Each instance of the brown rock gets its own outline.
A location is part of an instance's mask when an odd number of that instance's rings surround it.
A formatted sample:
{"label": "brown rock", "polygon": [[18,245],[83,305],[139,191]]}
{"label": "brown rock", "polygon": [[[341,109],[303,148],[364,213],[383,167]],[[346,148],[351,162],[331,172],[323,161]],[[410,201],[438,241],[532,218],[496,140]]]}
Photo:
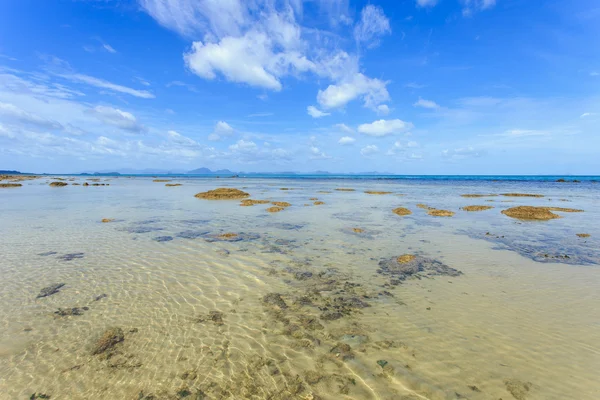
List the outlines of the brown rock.
{"label": "brown rock", "polygon": [[265,209],[267,210],[265,211],[272,213],[276,213],[284,210],[286,208],[275,206]]}
{"label": "brown rock", "polygon": [[111,218],[105,218],[100,221],[103,223],[107,223],[112,222],[115,220]]}
{"label": "brown rock", "polygon": [[218,238],[227,240],[228,239],[232,239],[237,237],[239,235],[236,233],[225,233],[220,235],[219,234]]}
{"label": "brown rock", "polygon": [[364,192],[367,194],[378,195],[392,194],[391,193],[393,192],[385,191],[375,191],[369,190]]}
{"label": "brown rock", "polygon": [[49,186],[54,187],[61,187],[69,185],[67,184],[69,183],[58,181],[56,182],[51,182],[49,185]]}
{"label": "brown rock", "polygon": [[172,180],[166,179],[154,179],[153,182],[169,182]]}
{"label": "brown rock", "polygon": [[576,234],[578,237],[583,238],[587,238],[591,236],[590,234],[584,233],[580,233]]}
{"label": "brown rock", "polygon": [[21,187],[22,185],[23,184],[15,183],[0,183],[0,188],[10,188]]}
{"label": "brown rock", "polygon": [[214,200],[240,199],[242,199],[250,196],[249,193],[244,192],[240,190],[233,188],[220,188],[196,194],[195,197],[203,199]]}
{"label": "brown rock", "polygon": [[326,204],[322,201],[316,201],[312,204],[317,205],[323,205]]}
{"label": "brown rock", "polygon": [[500,195],[510,197],[532,197],[539,198],[544,197],[544,195],[534,194],[516,193],[505,193]]}
{"label": "brown rock", "polygon": [[363,229],[359,228],[352,228],[353,232],[358,233],[363,233],[364,231]]}
{"label": "brown rock", "polygon": [[463,194],[460,196],[467,198],[475,198],[486,197],[499,196],[496,194]]}
{"label": "brown rock", "polygon": [[350,192],[355,191],[355,189],[349,188],[337,188],[334,190],[339,191]]}
{"label": "brown rock", "polygon": [[178,183],[170,184],[172,183],[168,183],[164,185],[167,187],[171,187],[182,186],[182,184]]}
{"label": "brown rock", "polygon": [[391,211],[397,215],[402,216],[404,216],[412,214],[412,213],[409,209],[402,207],[398,207]]}

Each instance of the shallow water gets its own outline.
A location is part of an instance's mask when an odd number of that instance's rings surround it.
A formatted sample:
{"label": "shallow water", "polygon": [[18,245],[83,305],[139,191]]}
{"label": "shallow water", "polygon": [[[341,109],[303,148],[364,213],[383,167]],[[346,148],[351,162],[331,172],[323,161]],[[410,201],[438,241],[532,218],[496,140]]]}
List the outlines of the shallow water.
{"label": "shallow water", "polygon": [[[162,398],[344,399],[600,399],[600,344],[600,240],[598,187],[595,183],[331,180],[182,178],[174,180],[184,186],[167,187],[148,178],[117,178],[106,180],[111,186],[51,188],[45,179],[24,182],[21,188],[0,190],[0,271],[3,285],[0,294],[0,399],[27,399],[35,392],[51,395],[53,399],[115,399]],[[436,260],[463,273],[459,276],[414,276],[394,286],[393,278],[380,273],[379,262],[408,253]],[[290,202],[292,206],[277,214],[266,213],[267,204],[241,208],[237,200],[211,201],[194,198],[195,193],[223,186],[242,188],[255,198]],[[584,209],[583,213],[560,213],[562,218],[545,222],[524,222],[505,217],[500,210],[519,205],[546,205]],[[109,327],[122,327],[126,339],[115,346],[110,357],[90,354],[94,341]],[[503,197],[463,198],[460,193],[540,193],[544,198]],[[417,203],[457,212],[450,218],[429,216]],[[40,289],[55,283],[66,283],[57,294],[36,299]],[[270,293],[279,293],[288,307],[282,308],[262,300]],[[88,307],[81,315],[57,316],[55,310]],[[465,205],[490,205],[496,208],[479,212],[460,211]],[[402,217],[392,214],[393,207],[408,207],[414,214]],[[240,235],[234,240],[222,241],[217,235],[230,232]],[[326,317],[341,304],[341,316],[332,320]],[[386,195],[368,195],[365,190],[392,191]],[[334,191],[341,187],[352,187],[354,192]],[[222,312],[222,322],[213,315],[210,311]],[[326,203],[315,207],[313,196]],[[590,233],[590,238],[578,238],[577,233]]]}

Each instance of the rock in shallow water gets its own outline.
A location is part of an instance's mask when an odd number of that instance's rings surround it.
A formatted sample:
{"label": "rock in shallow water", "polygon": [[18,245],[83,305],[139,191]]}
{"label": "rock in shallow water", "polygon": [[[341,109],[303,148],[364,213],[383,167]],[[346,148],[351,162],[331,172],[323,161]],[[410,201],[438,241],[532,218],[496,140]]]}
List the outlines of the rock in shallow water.
{"label": "rock in shallow water", "polygon": [[397,281],[403,281],[414,276],[433,276],[437,275],[458,276],[463,273],[438,261],[420,256],[406,254],[401,256],[380,261],[379,266],[378,273],[384,275],[388,275]]}
{"label": "rock in shallow water", "polygon": [[49,296],[58,293],[63,286],[65,286],[65,283],[57,283],[44,288],[40,290],[40,293],[38,294],[36,298],[41,298]]}
{"label": "rock in shallow water", "polygon": [[124,334],[122,329],[118,327],[113,327],[107,329],[103,334],[96,342],[93,347],[91,353],[92,355],[96,355],[101,354],[113,348],[117,344],[124,341]]}

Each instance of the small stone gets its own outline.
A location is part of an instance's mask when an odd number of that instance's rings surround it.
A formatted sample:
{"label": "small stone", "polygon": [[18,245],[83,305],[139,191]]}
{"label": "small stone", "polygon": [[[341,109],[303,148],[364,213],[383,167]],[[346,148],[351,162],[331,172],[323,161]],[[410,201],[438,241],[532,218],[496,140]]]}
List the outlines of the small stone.
{"label": "small stone", "polygon": [[388,363],[388,361],[384,360],[378,360],[377,363],[381,368],[384,368]]}
{"label": "small stone", "polygon": [[57,283],[59,284],[54,284],[49,286],[42,289],[36,298],[41,298],[49,296],[58,293],[63,286],[65,286],[65,283]]}
{"label": "small stone", "polygon": [[91,354],[96,355],[103,353],[113,348],[117,344],[124,341],[124,334],[122,329],[118,327],[111,327],[113,328],[108,328],[96,342],[92,349]]}

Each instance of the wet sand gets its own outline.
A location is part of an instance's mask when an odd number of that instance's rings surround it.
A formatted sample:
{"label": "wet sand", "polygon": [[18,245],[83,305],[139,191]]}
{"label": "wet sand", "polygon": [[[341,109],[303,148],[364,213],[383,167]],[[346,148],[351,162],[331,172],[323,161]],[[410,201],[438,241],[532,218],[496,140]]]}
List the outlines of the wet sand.
{"label": "wet sand", "polygon": [[[369,196],[374,182],[352,182],[353,192],[335,193],[344,182],[318,181],[182,179],[183,185],[175,191],[153,183],[151,178],[117,179],[98,192],[70,186],[55,191],[43,180],[26,181],[20,189],[3,191],[0,211],[3,290],[0,295],[0,398],[29,398],[35,393],[60,398],[103,399],[157,398],[258,399],[514,399],[596,399],[600,393],[596,372],[600,367],[599,255],[597,218],[600,214],[595,189],[577,185],[527,187],[503,183],[477,188],[464,184],[447,187],[434,183],[381,185],[377,190],[406,194],[401,205],[416,212],[400,218],[389,211],[399,208],[397,196]],[[546,221],[520,221],[501,214],[510,207],[548,205],[566,198],[572,208],[585,210]],[[546,197],[514,197],[515,202],[482,212],[458,212],[469,204],[461,193],[527,193],[531,190]],[[245,200],[209,201],[193,197],[219,187],[243,188],[245,198],[268,199],[251,207],[238,207]],[[265,212],[271,201],[301,205],[318,192],[330,192],[322,207],[290,206],[275,214]],[[426,203],[425,209],[455,211],[453,218],[434,218],[416,207]]]}

